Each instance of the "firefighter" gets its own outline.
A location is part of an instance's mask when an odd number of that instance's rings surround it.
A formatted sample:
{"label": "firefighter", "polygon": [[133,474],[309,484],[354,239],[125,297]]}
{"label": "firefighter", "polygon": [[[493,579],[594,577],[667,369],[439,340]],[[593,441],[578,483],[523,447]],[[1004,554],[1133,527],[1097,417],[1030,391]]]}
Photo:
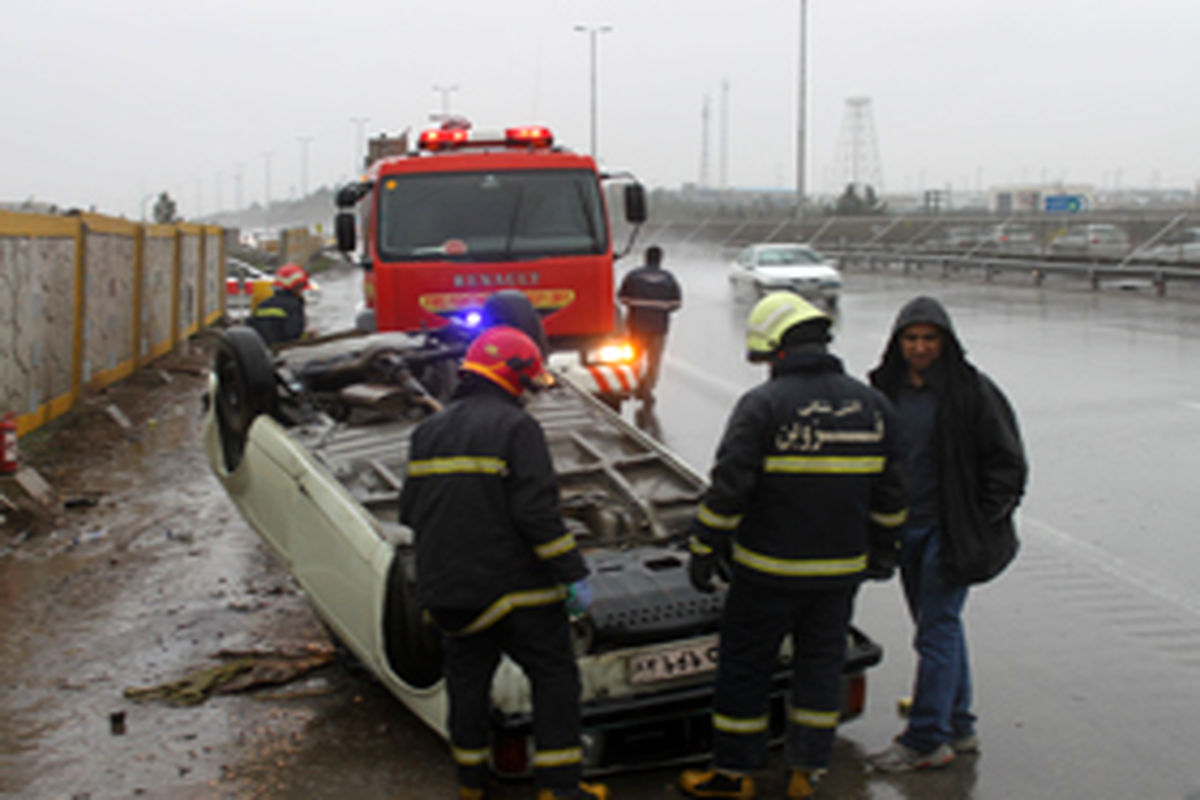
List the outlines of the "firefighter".
{"label": "firefighter", "polygon": [[413,432],[399,515],[416,533],[418,603],[443,633],[444,671],[449,699],[448,724],[462,800],[481,800],[486,794],[490,688],[501,654],[509,655],[532,682],[534,752],[533,765],[539,800],[609,797],[605,786],[581,783],[579,676],[570,638],[569,615],[581,614],[590,602],[586,564],[562,517],[556,478],[541,427],[520,405],[524,393],[544,379],[542,355],[531,337],[510,326],[489,327],[471,344],[460,367],[461,380],[447,409],[426,419]]}
{"label": "firefighter", "polygon": [[663,252],[660,246],[652,245],[645,250],[645,264],[633,270],[624,277],[618,292],[618,300],[627,307],[627,328],[634,345],[643,362],[643,371],[635,394],[647,404],[653,404],[653,392],[657,383],[661,359],[669,326],[669,315],[681,306],[681,289],[671,273],[661,267]]}
{"label": "firefighter", "polygon": [[276,287],[272,296],[259,303],[246,322],[270,345],[297,340],[304,334],[306,326],[304,291],[309,285],[309,277],[306,271],[296,263],[289,263],[280,267],[275,274]]}
{"label": "firefighter", "polygon": [[713,768],[684,771],[680,780],[685,795],[704,798],[754,798],[757,792],[751,772],[764,767],[769,730],[769,692],[783,636],[792,635],[792,678],[786,712],[787,798],[810,798],[816,779],[827,768],[841,705],[841,678],[853,598],[870,565],[882,578],[894,569],[897,531],[906,513],[893,409],[882,394],[844,373],[841,361],[827,351],[831,318],[794,293],[777,291],[759,301],[748,316],[748,360],[769,365],[769,380],[742,395],[734,408],[717,451],[710,484],[691,526],[689,576],[698,590],[712,593],[717,572],[729,575],[730,583],[723,610],[713,716]]}

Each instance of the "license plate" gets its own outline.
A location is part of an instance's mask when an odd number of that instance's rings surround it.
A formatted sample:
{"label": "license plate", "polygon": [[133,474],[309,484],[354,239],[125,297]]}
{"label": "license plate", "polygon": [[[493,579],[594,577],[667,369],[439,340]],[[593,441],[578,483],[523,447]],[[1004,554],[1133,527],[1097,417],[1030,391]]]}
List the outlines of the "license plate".
{"label": "license plate", "polygon": [[718,643],[715,637],[708,640],[674,648],[641,652],[631,655],[628,660],[628,678],[631,684],[640,684],[651,683],[711,672],[716,669],[718,660]]}

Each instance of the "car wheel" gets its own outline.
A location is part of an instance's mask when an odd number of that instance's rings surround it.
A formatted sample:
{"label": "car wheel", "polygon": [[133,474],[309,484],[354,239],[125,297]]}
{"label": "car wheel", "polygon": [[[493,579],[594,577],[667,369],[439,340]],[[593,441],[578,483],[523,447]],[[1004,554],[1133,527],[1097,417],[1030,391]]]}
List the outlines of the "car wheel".
{"label": "car wheel", "polygon": [[250,327],[236,326],[223,332],[219,338],[214,359],[214,370],[217,380],[215,415],[226,469],[231,472],[237,468],[242,459],[247,435],[254,418],[260,414],[274,412],[276,397],[276,382],[272,357],[261,337]]}
{"label": "car wheel", "polygon": [[389,569],[385,606],[384,623],[385,650],[390,668],[406,683],[416,688],[426,688],[436,683],[442,677],[442,655],[439,631],[424,618],[416,597],[416,569],[414,552],[397,550]]}

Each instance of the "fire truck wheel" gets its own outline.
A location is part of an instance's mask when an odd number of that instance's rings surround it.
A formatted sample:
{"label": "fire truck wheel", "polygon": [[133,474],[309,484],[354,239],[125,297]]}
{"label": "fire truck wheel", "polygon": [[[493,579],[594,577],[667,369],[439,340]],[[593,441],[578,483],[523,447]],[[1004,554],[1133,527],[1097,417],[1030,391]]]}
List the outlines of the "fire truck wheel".
{"label": "fire truck wheel", "polygon": [[276,398],[275,376],[272,357],[265,344],[254,330],[243,326],[235,326],[223,332],[218,341],[214,362],[214,371],[218,382],[215,411],[226,469],[232,472],[240,463],[244,452],[246,437],[255,416],[273,411]]}

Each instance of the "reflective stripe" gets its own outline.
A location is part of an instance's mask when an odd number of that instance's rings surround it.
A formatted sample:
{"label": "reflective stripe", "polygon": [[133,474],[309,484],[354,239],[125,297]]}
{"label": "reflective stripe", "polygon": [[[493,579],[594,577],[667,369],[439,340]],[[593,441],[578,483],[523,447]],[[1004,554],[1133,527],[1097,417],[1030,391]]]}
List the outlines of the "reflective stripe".
{"label": "reflective stripe", "polygon": [[548,560],[570,551],[577,545],[572,534],[569,532],[550,542],[535,547],[534,550],[539,559]]}
{"label": "reflective stripe", "polygon": [[532,762],[534,767],[555,767],[582,762],[582,747],[574,747],[558,750],[536,751]]}
{"label": "reflective stripe", "polygon": [[552,588],[514,592],[501,597],[485,610],[482,614],[461,630],[457,631],[454,635],[466,635],[476,633],[489,627],[517,608],[546,605],[565,600],[567,590],[561,586]]}
{"label": "reflective stripe", "polygon": [[765,471],[769,473],[862,474],[874,474],[882,472],[885,464],[885,456],[848,457],[828,456],[770,456],[765,459]]}
{"label": "reflective stripe", "polygon": [[713,548],[707,545],[696,536],[692,534],[689,538],[688,542],[689,550],[693,553],[700,555],[707,555],[713,553]]}
{"label": "reflective stripe", "polygon": [[465,766],[476,766],[486,763],[488,755],[488,748],[474,749],[463,749],[456,747],[452,747],[452,755],[456,763]]}
{"label": "reflective stripe", "polygon": [[699,507],[697,513],[697,520],[708,527],[723,530],[733,530],[741,521],[743,515],[722,515],[715,512],[702,503]]}
{"label": "reflective stripe", "polygon": [[492,457],[460,456],[456,457],[424,459],[408,462],[408,476],[415,477],[439,474],[490,474],[503,475],[507,473],[507,466],[504,460]]}
{"label": "reflective stripe", "polygon": [[722,732],[740,734],[751,734],[765,732],[768,726],[768,716],[749,718],[735,718],[714,712],[712,719],[713,728]]}
{"label": "reflective stripe", "polygon": [[785,559],[768,556],[751,551],[739,544],[733,543],[733,560],[749,568],[765,573],[790,577],[835,577],[856,574],[866,569],[867,554],[843,559]]}
{"label": "reflective stripe", "polygon": [[908,516],[908,508],[892,513],[871,512],[869,516],[873,522],[884,527],[898,527],[906,521]]}
{"label": "reflective stripe", "polygon": [[840,714],[836,711],[820,711],[808,709],[789,708],[789,718],[791,722],[805,727],[829,729],[837,726]]}
{"label": "reflective stripe", "polygon": [[278,317],[282,318],[287,316],[287,312],[282,308],[267,306],[265,307],[260,305],[255,311],[253,316],[260,318],[273,317]]}

